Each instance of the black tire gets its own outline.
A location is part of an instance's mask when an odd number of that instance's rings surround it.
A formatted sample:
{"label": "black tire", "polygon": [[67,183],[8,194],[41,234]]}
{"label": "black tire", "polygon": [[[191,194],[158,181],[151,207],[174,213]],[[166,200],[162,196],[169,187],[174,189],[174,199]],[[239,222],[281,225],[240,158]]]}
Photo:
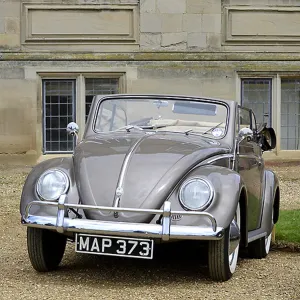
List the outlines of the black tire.
{"label": "black tire", "polygon": [[[233,260],[235,260],[235,265],[233,268],[229,260],[229,254],[230,226],[225,229],[224,237],[220,240],[214,241],[209,241],[208,254],[208,264],[210,276],[213,280],[218,281],[225,281],[229,280],[232,276],[235,270],[238,255],[239,247],[236,248]],[[240,208],[238,204],[236,215],[238,215],[239,223],[240,226]]]}
{"label": "black tire", "polygon": [[251,258],[261,259],[266,257],[268,255],[270,247],[270,240],[267,239],[271,239],[271,233],[269,236],[261,238],[250,243],[249,242],[248,249],[248,256]]}
{"label": "black tire", "polygon": [[30,260],[33,267],[36,271],[41,272],[46,272],[51,271],[56,269],[60,263],[64,254],[67,238],[59,233],[53,231],[37,228],[27,227],[27,247]]}
{"label": "black tire", "polygon": [[[270,249],[272,232],[269,235],[258,239],[248,244],[248,256],[251,258],[260,259],[265,258],[268,254]],[[272,217],[271,219],[273,224],[274,211],[272,209]]]}

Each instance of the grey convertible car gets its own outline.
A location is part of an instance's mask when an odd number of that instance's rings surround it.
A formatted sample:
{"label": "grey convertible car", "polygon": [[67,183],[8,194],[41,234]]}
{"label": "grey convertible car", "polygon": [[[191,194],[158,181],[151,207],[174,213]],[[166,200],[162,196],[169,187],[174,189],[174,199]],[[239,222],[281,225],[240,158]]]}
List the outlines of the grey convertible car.
{"label": "grey convertible car", "polygon": [[255,115],[249,109],[239,106],[237,102],[197,97],[165,95],[125,95],[94,96],[82,140],[78,139],[78,126],[73,122],[68,125],[67,130],[75,138],[76,146],[72,157],[50,159],[35,166],[25,182],[20,204],[21,222],[27,226],[27,241],[29,257],[34,269],[43,272],[56,269],[62,260],[67,240],[74,242],[76,252],[91,254],[117,256],[152,260],[158,243],[192,240],[205,244],[208,252],[208,268],[212,280],[224,281],[230,279],[236,268],[240,247],[245,248],[250,257],[265,258],[269,251],[273,226],[278,221],[280,196],[277,177],[273,172],[265,169],[262,153],[276,147],[276,137],[273,129],[256,123]]}

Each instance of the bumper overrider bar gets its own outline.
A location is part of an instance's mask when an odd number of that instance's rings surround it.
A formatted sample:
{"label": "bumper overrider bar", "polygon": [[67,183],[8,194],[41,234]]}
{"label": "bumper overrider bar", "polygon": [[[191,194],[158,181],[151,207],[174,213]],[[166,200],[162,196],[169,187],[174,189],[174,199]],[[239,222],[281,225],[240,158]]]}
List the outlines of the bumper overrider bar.
{"label": "bumper overrider bar", "polygon": [[[153,209],[146,209],[107,207],[65,203],[67,196],[62,194],[58,202],[40,201],[31,201],[26,207],[25,214],[22,218],[22,224],[31,227],[50,229],[55,230],[60,233],[70,232],[99,234],[117,236],[153,238],[158,238],[167,241],[171,239],[178,240],[178,239],[201,240],[218,240],[222,238],[224,233],[224,228],[218,227],[215,218],[210,214],[205,212],[183,211],[171,211],[171,202],[165,201],[163,208],[159,210]],[[98,221],[99,220],[81,219],[77,218],[73,219],[65,216],[65,213],[68,208],[87,210],[94,210],[110,212],[126,212],[157,215],[162,215],[161,224],[130,223],[124,222]],[[203,216],[211,221],[211,227],[171,225],[171,216],[173,215]],[[57,207],[57,216],[45,216],[31,215],[30,210],[32,206],[40,206]]]}

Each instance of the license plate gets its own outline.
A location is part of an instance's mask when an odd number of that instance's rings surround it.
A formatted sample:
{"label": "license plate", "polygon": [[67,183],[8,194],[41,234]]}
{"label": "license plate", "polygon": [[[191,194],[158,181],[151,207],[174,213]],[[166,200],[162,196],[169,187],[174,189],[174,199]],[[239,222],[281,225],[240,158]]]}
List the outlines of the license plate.
{"label": "license plate", "polygon": [[153,240],[145,239],[138,239],[119,237],[105,236],[85,234],[76,234],[75,247],[75,251],[81,253],[95,254],[99,255],[116,256],[138,258],[149,259],[153,259],[153,254],[154,244]]}

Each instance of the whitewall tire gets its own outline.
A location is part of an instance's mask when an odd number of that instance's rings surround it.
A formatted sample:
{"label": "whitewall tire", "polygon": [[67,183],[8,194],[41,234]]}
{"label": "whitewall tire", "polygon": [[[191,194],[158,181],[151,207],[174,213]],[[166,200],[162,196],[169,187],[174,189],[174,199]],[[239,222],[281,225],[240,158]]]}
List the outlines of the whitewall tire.
{"label": "whitewall tire", "polygon": [[[239,250],[239,243],[235,248],[230,254],[230,226],[225,229],[224,237],[220,240],[216,241],[209,241],[208,256],[208,262],[209,272],[212,279],[218,281],[224,281],[229,280],[232,276],[236,269],[237,265]],[[240,206],[238,203],[234,219],[237,225],[238,229],[240,229],[240,225],[241,221],[240,216]]]}

